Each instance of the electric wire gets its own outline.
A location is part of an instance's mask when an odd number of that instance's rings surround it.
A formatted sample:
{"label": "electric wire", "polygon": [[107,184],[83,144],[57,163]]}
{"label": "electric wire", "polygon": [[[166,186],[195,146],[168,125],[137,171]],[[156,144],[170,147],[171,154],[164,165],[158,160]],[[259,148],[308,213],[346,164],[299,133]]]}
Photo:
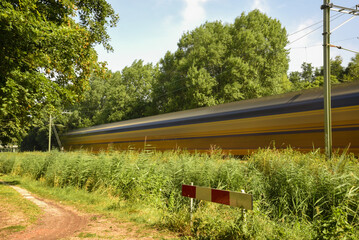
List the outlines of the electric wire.
{"label": "electric wire", "polygon": [[[305,37],[323,27],[323,25],[320,26],[293,41],[289,42],[287,46]],[[288,37],[296,34],[312,27],[318,24],[323,22],[323,20],[322,20],[304,28],[292,33],[288,35]],[[331,19],[330,22],[331,22],[347,14],[339,12],[335,14],[334,14]],[[175,92],[176,92],[185,88],[187,87],[185,86],[165,93],[157,97],[160,98],[169,94]],[[346,39],[335,41],[336,42],[344,41],[354,39],[356,38],[359,39],[359,37],[353,37],[355,38]],[[350,51],[355,53],[359,53],[358,52],[344,48],[341,47],[339,48],[348,51]],[[310,46],[310,47],[323,46],[321,45],[312,45],[314,46]],[[308,47],[297,47],[300,48],[310,48]],[[178,79],[176,82],[179,81]]]}
{"label": "electric wire", "polygon": [[[309,26],[303,28],[292,33],[288,35],[288,37],[296,34],[303,31],[316,25],[323,22],[323,20],[319,21]],[[332,16],[334,17],[333,21],[334,20],[338,18],[334,18],[339,15],[341,16],[345,14],[343,13],[338,13]],[[321,26],[323,26],[322,24]]]}
{"label": "electric wire", "polygon": [[[310,28],[323,22],[323,20],[322,20],[296,31],[288,35],[288,37],[294,35]],[[290,42],[287,46],[305,37],[323,27],[323,25],[322,25],[296,39],[295,40]],[[181,90],[186,88],[188,87],[184,86],[165,93],[158,96],[156,97],[159,98],[160,98],[170,94]],[[345,13],[340,13],[340,12],[336,14],[335,14],[330,21],[331,22],[345,15]],[[309,48],[314,47],[321,46],[323,45],[311,45],[313,46],[305,47],[301,47],[291,48],[294,49],[305,48]],[[340,49],[341,49],[353,52],[357,53],[359,53],[345,48],[334,46],[336,47]],[[336,42],[344,41],[353,39],[358,38],[359,40],[359,37],[355,37],[353,38],[335,41]],[[182,79],[174,81],[175,82],[182,81]]]}
{"label": "electric wire", "polygon": [[[288,46],[294,43],[295,42],[296,42],[312,33],[323,27],[323,25],[320,26],[311,31],[296,39],[290,42],[289,42],[287,46]],[[334,15],[332,19],[329,21],[331,22],[345,15],[345,13],[339,13],[335,15]],[[307,26],[306,30],[308,28]]]}
{"label": "electric wire", "polygon": [[359,54],[359,52],[357,51],[352,50],[345,48],[344,48],[341,46],[331,45],[331,44],[328,46],[333,47],[338,48],[338,49],[347,51],[352,52],[358,54]]}
{"label": "electric wire", "polygon": [[294,32],[288,35],[288,37],[296,34],[303,31],[316,25],[323,22],[323,20],[320,21],[315,23],[311,25],[296,31],[297,32]]}
{"label": "electric wire", "polygon": [[312,33],[315,31],[316,31],[321,28],[322,28],[323,25],[319,26],[321,27],[316,28],[313,30],[298,38],[290,42],[289,42],[287,46],[288,46],[294,43],[295,42],[296,42]]}
{"label": "electric wire", "polygon": [[[300,49],[309,48],[322,46],[322,44],[317,44],[315,45],[305,46],[290,48],[293,49]],[[336,43],[350,40],[357,39],[359,40],[359,37],[351,37],[353,38],[341,39],[343,40],[332,41],[332,43]]]}

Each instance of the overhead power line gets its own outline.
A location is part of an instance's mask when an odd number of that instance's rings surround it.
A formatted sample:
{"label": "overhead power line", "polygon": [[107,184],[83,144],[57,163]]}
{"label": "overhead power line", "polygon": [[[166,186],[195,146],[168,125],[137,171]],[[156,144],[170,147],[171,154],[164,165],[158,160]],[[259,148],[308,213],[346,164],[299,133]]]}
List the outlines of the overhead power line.
{"label": "overhead power line", "polygon": [[[296,39],[292,41],[287,45],[289,45],[294,44],[292,43],[296,42],[312,33],[322,28],[324,26],[322,25],[318,27],[311,31]],[[331,22],[335,20],[344,15],[344,13],[338,13],[332,17],[335,17],[330,20]],[[296,32],[302,31],[300,30]],[[308,26],[306,29],[309,28]]]}
{"label": "overhead power line", "polygon": [[315,31],[317,31],[317,30],[322,28],[323,25],[322,25],[318,27],[302,36],[292,41],[287,45],[289,45],[293,44],[293,43],[298,41],[303,38],[307,36]]}
{"label": "overhead power line", "polygon": [[330,45],[328,46],[333,47],[344,50],[358,54],[359,54],[359,52],[357,51],[352,50],[341,47],[343,46],[338,46],[330,44]]}
{"label": "overhead power line", "polygon": [[288,35],[288,37],[296,34],[305,30],[314,26],[323,22],[323,20],[320,21],[315,23],[311,25],[296,31],[297,32],[294,32]]}
{"label": "overhead power line", "polygon": [[[309,48],[322,46],[322,44],[317,44],[315,45],[305,46],[290,48],[293,49],[298,49]],[[345,39],[334,41],[331,43],[336,43],[350,40],[357,39],[359,40],[359,37],[354,37]]]}
{"label": "overhead power line", "polygon": [[[323,22],[323,20],[319,21],[315,23],[303,28],[292,33],[287,36],[291,36],[303,31],[312,27]],[[344,15],[344,13],[338,13],[334,15],[333,14],[334,19],[330,20],[332,21],[340,17]],[[337,16],[338,16],[339,17],[335,18],[335,17]],[[339,15],[341,16],[339,16],[337,15]],[[323,26],[322,24],[321,26]]]}
{"label": "overhead power line", "polygon": [[[322,25],[319,27],[318,27],[315,29],[296,39],[290,42],[288,45],[290,45],[295,42],[299,40],[320,29],[320,28],[324,26]],[[312,27],[318,24],[323,22],[323,20],[321,20],[311,25],[299,30],[288,35],[289,36],[291,36],[303,31]],[[338,13],[332,16],[331,20],[329,21],[331,22],[345,15],[348,12],[342,11],[338,11]],[[350,20],[352,19],[349,19],[342,24],[337,27],[338,28]],[[358,16],[357,14],[353,14],[353,15]],[[336,7],[338,6],[332,5]],[[359,6],[357,5],[358,6],[353,6],[355,7]],[[336,30],[335,28],[334,30]]]}
{"label": "overhead power line", "polygon": [[353,37],[351,38],[344,39],[340,40],[334,41],[331,43],[339,42],[348,41],[349,40],[358,39],[359,41],[359,37]]}
{"label": "overhead power line", "polygon": [[332,34],[333,32],[341,27],[348,22],[355,18],[357,16],[352,16],[352,17],[348,19],[336,27],[332,30],[331,31]]}

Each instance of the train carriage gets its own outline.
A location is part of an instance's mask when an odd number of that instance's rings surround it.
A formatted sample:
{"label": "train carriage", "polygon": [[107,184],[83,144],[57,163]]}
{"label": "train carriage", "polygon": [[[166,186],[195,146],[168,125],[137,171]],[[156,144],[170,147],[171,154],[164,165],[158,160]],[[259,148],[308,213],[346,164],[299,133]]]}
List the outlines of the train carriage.
{"label": "train carriage", "polygon": [[[63,141],[66,150],[85,149],[96,152],[110,148],[115,150],[142,149],[147,147],[161,151],[175,149],[183,149],[191,151],[207,152],[214,148],[221,148],[224,152],[236,155],[248,154],[260,147],[264,148],[275,144],[276,148],[285,148],[290,147],[302,151],[310,151],[314,148],[324,148],[324,133],[323,90],[319,88],[279,95],[235,102],[213,106],[124,121],[75,130],[64,134]],[[349,147],[349,151],[358,155],[359,151],[359,81],[354,83],[337,85],[332,88],[332,116],[333,138],[333,149],[345,149]]]}

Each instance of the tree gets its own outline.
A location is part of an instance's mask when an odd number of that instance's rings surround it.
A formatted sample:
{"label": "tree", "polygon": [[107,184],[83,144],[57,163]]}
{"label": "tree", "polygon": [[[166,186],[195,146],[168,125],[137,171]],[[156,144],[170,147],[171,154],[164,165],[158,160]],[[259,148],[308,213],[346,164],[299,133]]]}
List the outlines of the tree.
{"label": "tree", "polygon": [[345,70],[344,81],[354,81],[359,80],[359,54],[356,54],[355,57],[352,58],[347,67]]}
{"label": "tree", "polygon": [[[323,85],[324,81],[323,72],[323,67],[318,68],[314,68],[311,63],[302,62],[304,63],[301,65],[302,71],[300,72],[296,71],[289,74],[289,78],[293,85],[293,89],[296,90],[306,89],[319,87]],[[343,68],[341,65],[342,62],[341,57],[337,56],[334,60],[331,58],[331,84],[337,84],[341,82],[339,78],[343,76]]]}
{"label": "tree", "polygon": [[85,89],[90,75],[94,70],[102,71],[104,66],[97,63],[97,55],[94,49],[95,44],[101,44],[108,50],[112,49],[108,42],[110,38],[106,32],[108,26],[115,26],[118,20],[118,16],[114,12],[111,6],[105,0],[70,0],[64,1],[42,0],[0,0],[0,92],[0,140],[5,143],[18,141],[25,135],[29,128],[37,122],[41,114],[46,111],[48,113],[55,110],[60,105],[73,103],[79,100]]}
{"label": "tree", "polygon": [[[319,77],[315,77],[315,79],[311,82],[305,81],[301,82],[300,88],[297,89],[307,89],[320,87],[324,85],[324,76],[317,76]],[[330,80],[332,85],[340,83],[336,76],[335,75],[331,75]]]}
{"label": "tree", "polygon": [[[342,65],[343,60],[340,56],[336,56],[334,59],[330,59],[330,64],[331,76],[335,76],[335,77],[339,82],[343,82],[344,68]],[[315,68],[314,75],[314,79],[321,76],[322,77],[324,76],[323,67],[322,65],[321,67],[317,68]]]}
{"label": "tree", "polygon": [[315,78],[315,75],[314,68],[311,63],[309,63],[303,62],[301,66],[302,69],[301,76],[302,81],[311,82],[313,82]]}
{"label": "tree", "polygon": [[342,65],[343,60],[340,56],[336,56],[334,60],[332,58],[330,62],[331,66],[330,71],[331,69],[331,75],[335,76],[339,82],[343,82],[344,68]]}
{"label": "tree", "polygon": [[292,84],[293,84],[293,88],[294,90],[298,90],[302,88],[302,83],[301,72],[297,71],[296,71],[289,73],[289,79]]}
{"label": "tree", "polygon": [[178,43],[178,48],[175,53],[168,52],[160,62],[160,76],[154,87],[154,102],[158,112],[167,112],[212,105],[284,92],[291,88],[291,84],[285,75],[288,68],[288,52],[284,48],[288,42],[286,32],[279,22],[258,11],[254,10],[247,15],[243,14],[232,24],[224,24],[219,21],[206,23],[182,36]]}
{"label": "tree", "polygon": [[113,73],[109,71],[104,75],[94,75],[90,78],[89,85],[89,89],[85,92],[83,100],[69,109],[72,113],[68,120],[65,124],[68,129],[78,128],[124,120],[148,116],[151,112],[150,108],[152,85],[155,80],[158,76],[158,65],[144,64],[143,60],[135,60],[131,66],[125,68],[120,72]]}
{"label": "tree", "polygon": [[144,64],[143,60],[135,60],[130,67],[125,67],[121,73],[121,84],[117,86],[112,85],[109,90],[108,97],[104,112],[107,110],[106,117],[108,115],[107,122],[111,122],[130,119],[143,117],[149,115],[150,110],[149,107],[152,100],[151,92],[153,83],[158,76],[158,66],[150,63]]}
{"label": "tree", "polygon": [[[112,110],[107,108],[108,103],[107,103],[110,96],[110,91],[115,88],[123,88],[122,86],[121,73],[119,72],[112,73],[110,70],[103,75],[101,74],[93,74],[89,81],[89,86],[87,90],[84,94],[82,101],[77,103],[71,107],[68,111],[72,112],[69,121],[65,124],[68,129],[87,127],[99,124],[107,123],[108,116]],[[122,96],[118,94],[118,99]]]}

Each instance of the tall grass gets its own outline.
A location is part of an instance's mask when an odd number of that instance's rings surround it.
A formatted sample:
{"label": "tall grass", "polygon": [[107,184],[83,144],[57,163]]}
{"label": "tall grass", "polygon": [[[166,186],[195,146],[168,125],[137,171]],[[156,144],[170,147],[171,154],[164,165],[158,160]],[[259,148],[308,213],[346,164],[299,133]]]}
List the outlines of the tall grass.
{"label": "tall grass", "polygon": [[[104,196],[115,197],[122,201],[139,204],[150,208],[161,216],[156,224],[184,234],[188,238],[207,239],[356,239],[359,234],[359,164],[357,159],[350,155],[339,155],[328,161],[318,152],[304,154],[289,149],[284,151],[274,150],[261,150],[241,160],[219,154],[190,154],[183,152],[109,152],[96,155],[84,152],[20,153],[0,153],[0,173],[25,176],[45,182],[47,185],[61,188],[70,186],[90,192],[100,193]],[[243,212],[242,210],[222,205],[200,201],[196,201],[191,225],[189,214],[189,199],[181,197],[181,184],[191,184],[235,191],[239,191],[243,189],[254,196],[254,210]]]}

